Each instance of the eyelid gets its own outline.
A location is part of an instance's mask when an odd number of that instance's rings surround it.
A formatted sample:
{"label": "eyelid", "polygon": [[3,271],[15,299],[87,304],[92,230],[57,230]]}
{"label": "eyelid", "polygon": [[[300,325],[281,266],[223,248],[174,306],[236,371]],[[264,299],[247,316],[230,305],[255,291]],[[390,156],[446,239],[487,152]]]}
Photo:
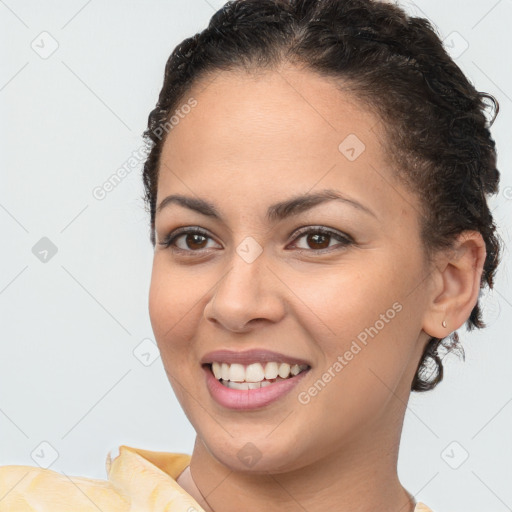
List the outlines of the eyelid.
{"label": "eyelid", "polygon": [[[179,237],[183,235],[193,234],[197,234],[201,235],[218,243],[212,235],[205,229],[198,226],[183,226],[176,229],[165,235],[163,239],[159,244],[165,248],[171,247],[174,241]],[[177,247],[173,247],[173,250],[184,253],[199,253],[200,250],[195,251],[189,250],[184,250]]]}
{"label": "eyelid", "polygon": [[294,244],[305,235],[312,233],[319,233],[328,235],[332,238],[337,239],[339,243],[331,247],[327,247],[322,249],[307,249],[297,248],[296,251],[302,254],[307,254],[313,256],[320,256],[326,253],[338,251],[355,244],[354,239],[349,235],[336,229],[318,225],[308,225],[294,230],[292,241]]}
{"label": "eyelid", "polygon": [[[342,247],[337,249],[336,246],[319,249],[311,249],[295,248],[300,253],[307,253],[313,255],[319,255],[337,250],[356,243],[351,236],[334,228],[321,225],[306,225],[298,228],[291,235],[291,242],[296,242],[305,235],[312,233],[319,233],[328,235],[337,240]],[[171,248],[175,252],[189,255],[200,254],[211,251],[213,248],[206,248],[195,250],[182,249],[173,245],[176,239],[183,235],[192,234],[198,234],[217,243],[218,243],[209,231],[199,226],[183,226],[172,231],[164,237],[163,241],[158,243],[165,248]]]}
{"label": "eyelid", "polygon": [[310,232],[316,233],[318,232],[326,234],[334,235],[344,239],[348,242],[355,243],[352,237],[346,233],[340,231],[336,229],[321,225],[306,225],[296,229],[292,234],[293,240],[301,236]]}

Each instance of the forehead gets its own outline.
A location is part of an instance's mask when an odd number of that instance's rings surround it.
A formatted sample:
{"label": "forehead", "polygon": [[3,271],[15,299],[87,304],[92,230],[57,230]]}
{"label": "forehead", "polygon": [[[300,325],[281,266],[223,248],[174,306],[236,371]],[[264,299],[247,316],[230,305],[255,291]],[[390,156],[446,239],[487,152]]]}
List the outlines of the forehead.
{"label": "forehead", "polygon": [[384,208],[388,207],[390,196],[396,208],[397,184],[390,185],[394,179],[388,157],[382,123],[368,108],[330,79],[307,70],[284,66],[277,70],[248,74],[244,71],[230,72],[223,71],[206,77],[196,83],[182,101],[182,106],[193,97],[196,103],[168,134],[162,151],[157,204],[166,195],[175,192],[185,192],[203,196],[228,189],[243,193],[247,199],[257,201],[260,197],[282,199],[284,194],[303,193],[315,187],[332,188],[368,196],[371,201]]}
{"label": "forehead", "polygon": [[[359,101],[347,92],[340,90],[341,84],[308,70],[288,66],[274,71],[260,71],[249,74],[243,71],[222,71],[204,78],[194,84],[188,95],[182,101],[183,105],[191,96],[197,101],[196,105],[171,132],[167,147],[179,152],[182,157],[198,158],[197,150],[199,146],[203,154],[214,153],[225,161],[231,158],[292,158],[315,158],[320,146],[337,150],[340,142],[349,134],[354,134],[374,148],[378,149],[374,143],[381,138],[379,120]],[[237,149],[236,155],[230,154],[235,145]],[[266,151],[263,156],[260,151],[263,145]]]}

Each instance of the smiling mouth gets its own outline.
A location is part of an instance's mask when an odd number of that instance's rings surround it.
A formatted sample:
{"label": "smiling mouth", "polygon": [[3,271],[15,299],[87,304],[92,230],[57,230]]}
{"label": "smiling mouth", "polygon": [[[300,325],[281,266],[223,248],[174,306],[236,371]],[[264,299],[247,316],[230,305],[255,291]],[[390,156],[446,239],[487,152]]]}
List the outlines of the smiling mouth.
{"label": "smiling mouth", "polygon": [[207,368],[221,384],[228,388],[242,390],[246,390],[257,389],[268,386],[276,382],[291,379],[300,374],[310,369],[310,366],[305,364],[299,365],[269,361],[263,364],[258,362],[247,365],[236,363],[230,364],[222,362],[218,362],[208,363],[202,366]]}

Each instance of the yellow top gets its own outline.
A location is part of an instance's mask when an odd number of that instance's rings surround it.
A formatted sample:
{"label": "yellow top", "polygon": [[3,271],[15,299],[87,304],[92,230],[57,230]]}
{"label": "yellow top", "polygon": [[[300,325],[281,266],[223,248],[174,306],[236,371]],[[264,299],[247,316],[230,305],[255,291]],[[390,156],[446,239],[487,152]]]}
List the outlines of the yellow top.
{"label": "yellow top", "polygon": [[[0,512],[90,512],[106,511],[115,512],[204,512],[203,508],[176,482],[177,478],[189,464],[191,458],[189,454],[152,451],[121,445],[118,456],[112,460],[109,453],[106,462],[108,480],[101,480],[82,477],[68,476],[52,470],[31,466],[14,465],[8,466],[0,466]],[[418,502],[413,512],[434,512],[421,502]]]}

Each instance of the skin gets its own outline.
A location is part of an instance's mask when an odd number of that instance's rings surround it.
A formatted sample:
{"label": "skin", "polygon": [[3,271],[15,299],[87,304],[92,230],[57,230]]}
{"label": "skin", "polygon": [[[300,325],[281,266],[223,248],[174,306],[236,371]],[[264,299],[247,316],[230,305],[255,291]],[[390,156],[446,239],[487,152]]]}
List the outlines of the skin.
{"label": "skin", "polygon": [[[156,241],[149,300],[150,319],[167,375],[178,399],[197,434],[190,466],[177,480],[206,510],[283,511],[412,511],[414,506],[396,474],[401,429],[412,382],[423,350],[430,336],[443,337],[464,324],[477,300],[485,250],[480,233],[464,232],[450,251],[440,252],[433,265],[427,262],[420,237],[420,199],[395,179],[381,122],[378,117],[328,79],[288,64],[276,70],[250,75],[240,71],[223,72],[195,83],[189,93],[198,103],[170,132],[163,147],[158,185],[157,205],[170,193],[205,199],[221,211],[222,221],[173,203],[156,214]],[[222,407],[209,396],[200,360],[207,352],[223,348],[234,350],[265,348],[308,360],[311,372],[286,396],[258,410],[236,411]],[[373,213],[340,201],[329,201],[284,220],[270,221],[265,217],[267,206],[299,194],[315,192],[331,188],[357,201]],[[298,394],[306,391],[350,348],[353,341],[397,302],[402,308],[307,404],[299,403]],[[208,238],[181,237],[174,242],[183,252],[159,245],[170,232],[182,226],[199,226],[209,232]],[[349,235],[355,243],[342,245],[335,237],[318,238],[295,234],[301,226],[324,227]],[[365,150],[352,162],[337,147],[351,133],[365,144]],[[264,250],[252,263],[247,263],[235,250],[250,235]],[[262,457],[250,468],[236,454],[250,441]]]}

